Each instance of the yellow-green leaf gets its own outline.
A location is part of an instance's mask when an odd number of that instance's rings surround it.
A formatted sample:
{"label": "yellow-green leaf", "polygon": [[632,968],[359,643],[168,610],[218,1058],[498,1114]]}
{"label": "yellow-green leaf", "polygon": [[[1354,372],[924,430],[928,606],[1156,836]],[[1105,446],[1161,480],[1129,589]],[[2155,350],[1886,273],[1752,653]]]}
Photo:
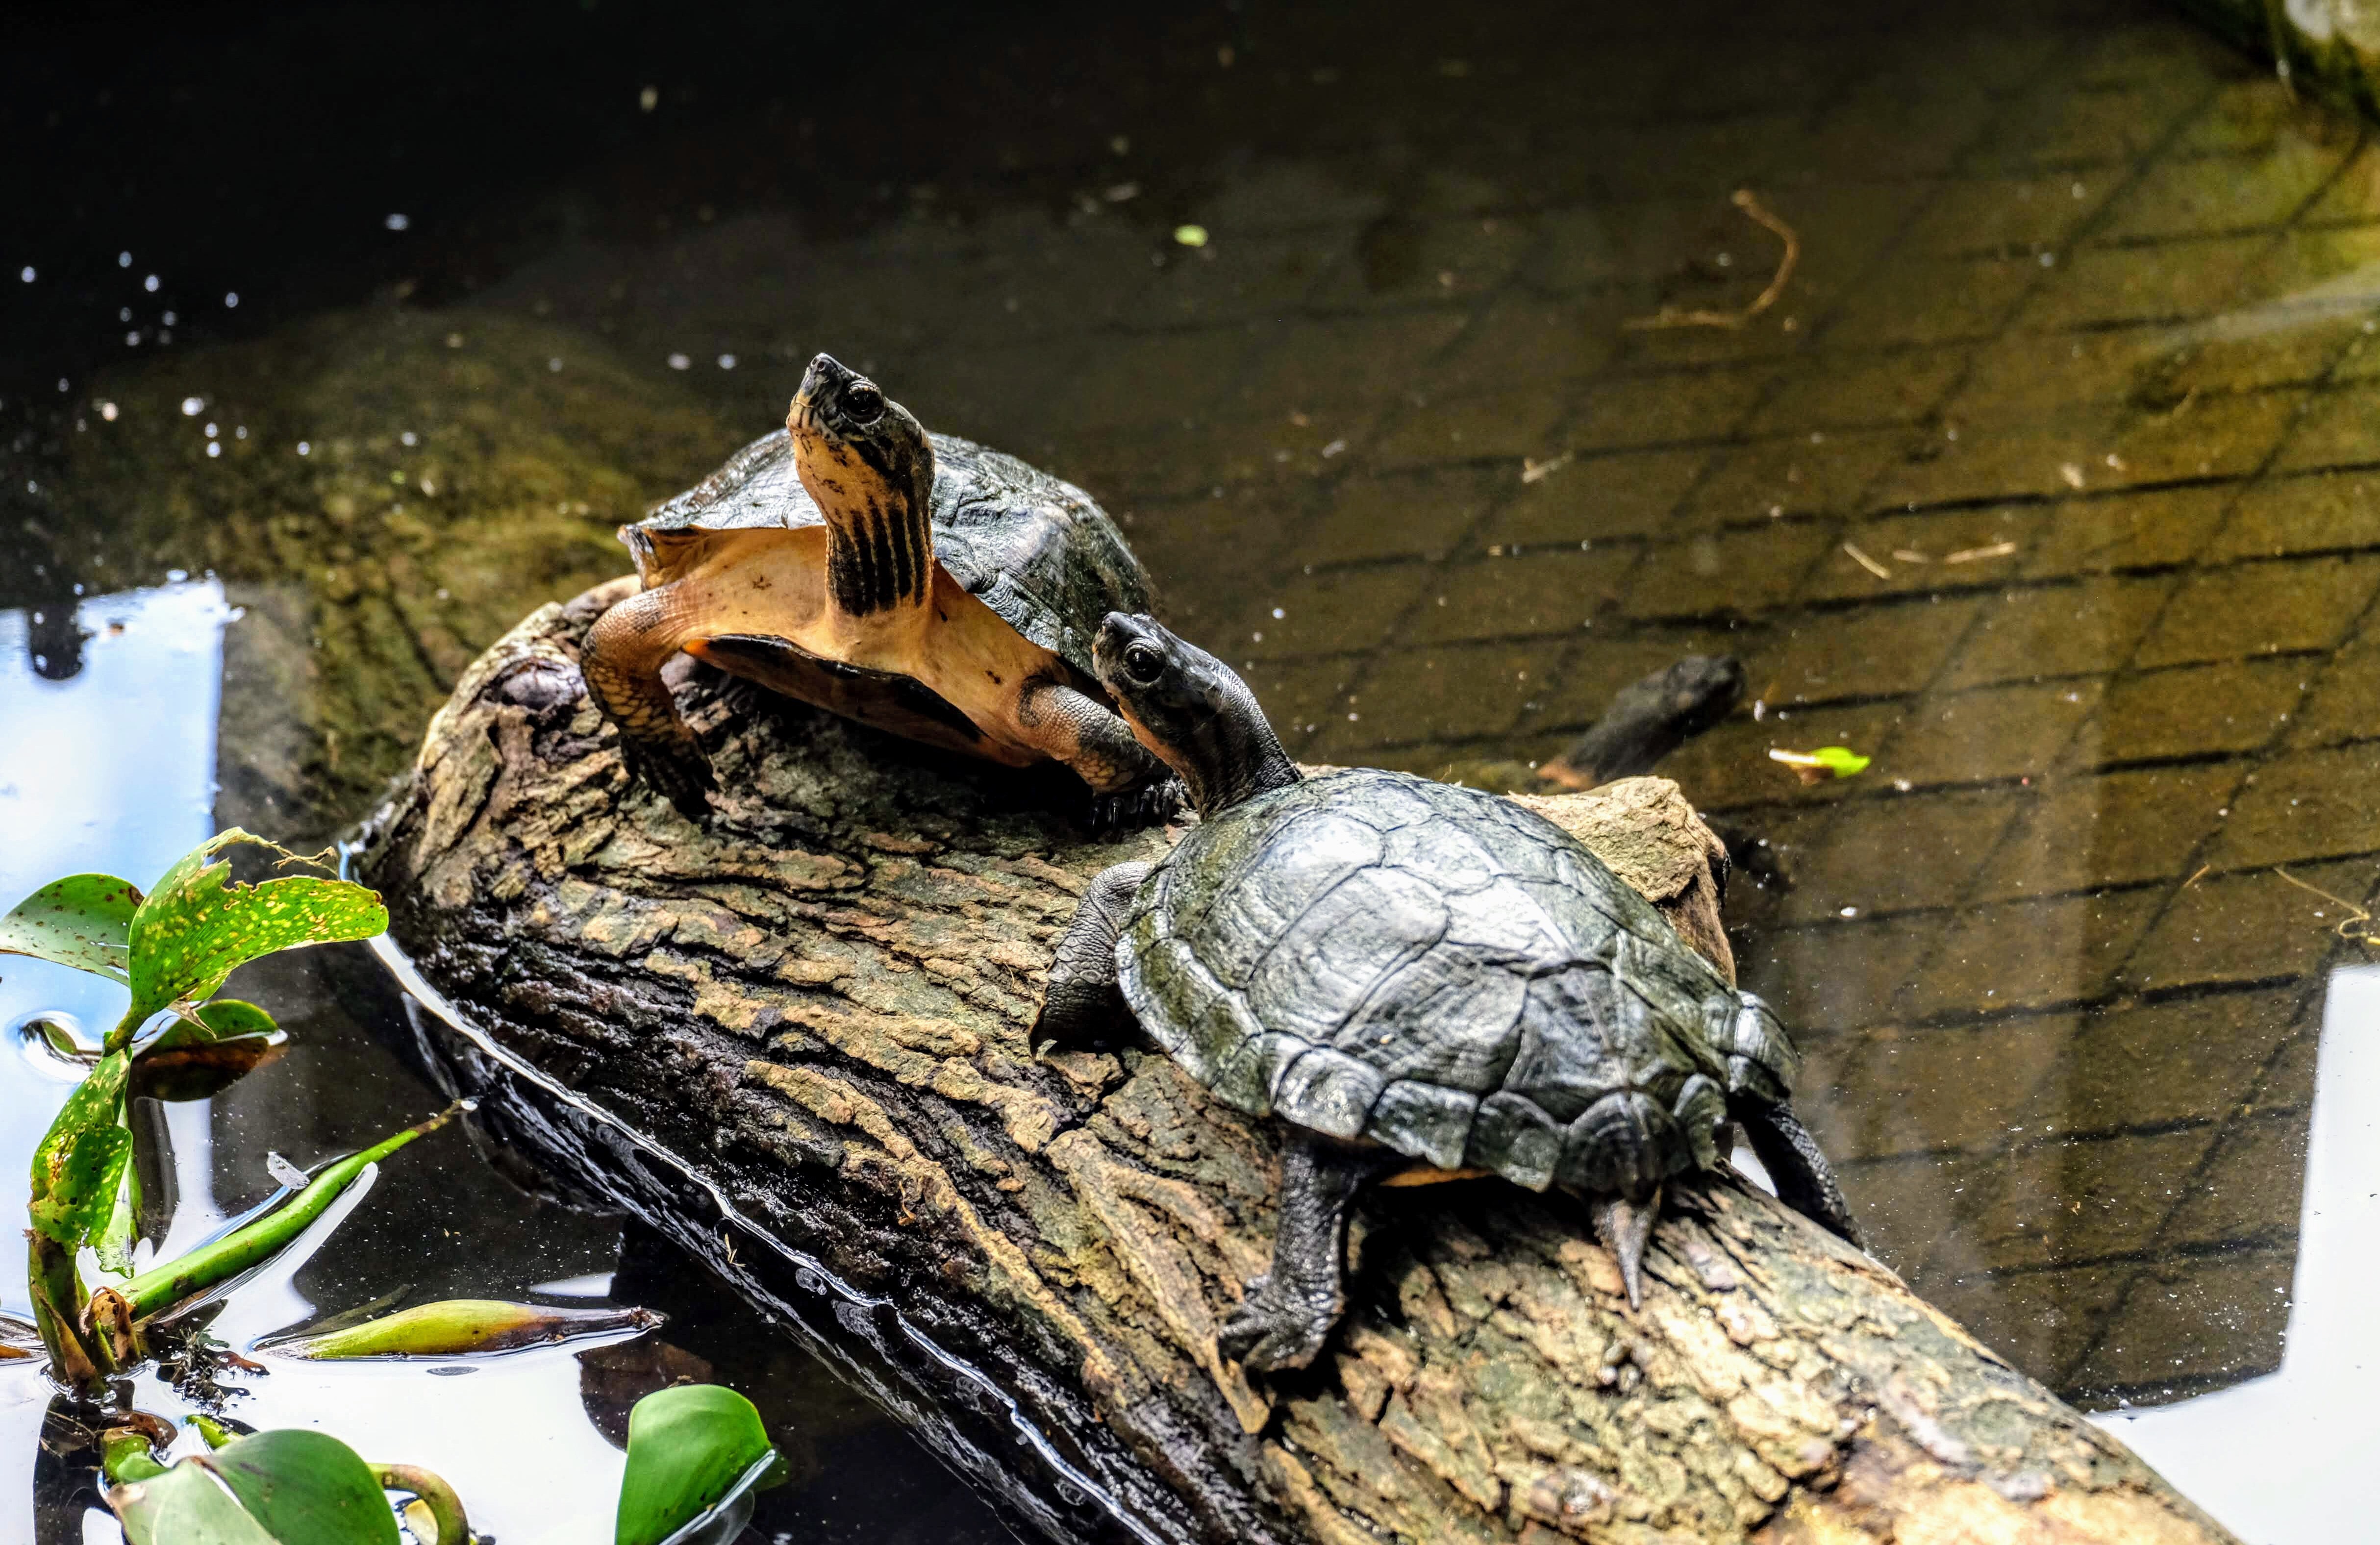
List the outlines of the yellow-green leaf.
{"label": "yellow-green leaf", "polygon": [[280,950],[312,943],[370,938],[386,930],[387,914],[375,892],[343,881],[299,875],[250,884],[230,882],[230,866],[217,856],[234,845],[249,844],[292,858],[287,850],[236,828],[217,835],[174,865],[138,908],[131,921],[129,979],[134,999],[124,1023],[133,1028],[172,1004],[208,998],[237,966]]}
{"label": "yellow-green leaf", "polygon": [[505,1351],[625,1329],[643,1329],[661,1323],[660,1316],[642,1308],[569,1308],[540,1307],[497,1300],[446,1300],[418,1306],[351,1326],[270,1344],[275,1353],[314,1359],[341,1359],[402,1356],[446,1356]]}

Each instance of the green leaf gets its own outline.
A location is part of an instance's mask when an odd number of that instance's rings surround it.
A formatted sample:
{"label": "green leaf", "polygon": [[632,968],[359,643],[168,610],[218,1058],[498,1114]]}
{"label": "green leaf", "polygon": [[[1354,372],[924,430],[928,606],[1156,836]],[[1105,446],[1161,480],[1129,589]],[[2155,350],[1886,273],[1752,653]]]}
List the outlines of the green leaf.
{"label": "green leaf", "polygon": [[287,1545],[399,1545],[395,1514],[370,1467],[346,1445],[328,1434],[301,1428],[258,1432],[218,1449],[205,1458],[266,1535]]}
{"label": "green leaf", "polygon": [[157,1461],[152,1441],[146,1433],[130,1427],[116,1427],[101,1433],[102,1470],[110,1481],[122,1483],[143,1480],[163,1474],[166,1467]]}
{"label": "green leaf", "polygon": [[117,1051],[103,1057],[69,1097],[37,1148],[32,1165],[29,1214],[36,1230],[69,1248],[79,1247],[103,1222],[114,1204],[131,1147],[131,1136],[120,1118],[129,1064],[127,1054]]}
{"label": "green leaf", "polygon": [[187,1461],[151,1478],[115,1487],[105,1498],[122,1523],[128,1545],[281,1545],[246,1512],[229,1491],[201,1466]]}
{"label": "green leaf", "polygon": [[133,883],[112,875],[86,874],[63,878],[40,889],[0,919],[0,954],[18,954],[47,960],[127,982],[129,930],[143,895]]}
{"label": "green leaf", "polygon": [[134,1000],[122,1023],[136,1029],[149,1016],[177,1003],[210,997],[237,966],[280,950],[312,943],[369,938],[385,931],[388,916],[376,892],[343,881],[298,875],[251,884],[229,883],[230,867],[217,856],[232,845],[249,844],[294,858],[288,851],[236,828],[217,835],[173,865],[131,918],[129,981]]}
{"label": "green leaf", "polygon": [[661,1323],[660,1317],[643,1308],[557,1308],[492,1300],[464,1299],[424,1304],[351,1326],[268,1344],[273,1352],[313,1359],[343,1359],[399,1356],[443,1356],[500,1352],[625,1329],[644,1329]]}
{"label": "green leaf", "polygon": [[712,1508],[736,1495],[772,1482],[764,1469],[775,1457],[755,1406],[739,1393],[716,1385],[684,1385],[656,1392],[638,1401],[630,1415],[627,1457],[616,1518],[615,1545],[662,1545]]}

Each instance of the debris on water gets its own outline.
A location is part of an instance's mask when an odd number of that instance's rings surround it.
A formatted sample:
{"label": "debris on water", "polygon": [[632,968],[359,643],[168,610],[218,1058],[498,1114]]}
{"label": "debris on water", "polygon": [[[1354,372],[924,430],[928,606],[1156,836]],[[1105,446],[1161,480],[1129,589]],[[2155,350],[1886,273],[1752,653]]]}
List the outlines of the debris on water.
{"label": "debris on water", "polygon": [[1841,543],[1841,550],[1864,568],[1879,579],[1889,579],[1891,576],[1890,570],[1850,541]]}
{"label": "debris on water", "polygon": [[1941,561],[1947,565],[1955,565],[2010,555],[2016,551],[2016,542],[2005,540],[1985,546],[1954,552]]}
{"label": "debris on water", "polygon": [[1711,326],[1732,329],[1743,327],[1776,303],[1793,273],[1799,258],[1799,237],[1793,229],[1764,206],[1749,187],[1737,189],[1730,201],[1749,217],[1775,234],[1783,241],[1783,250],[1770,282],[1752,302],[1737,310],[1681,310],[1665,305],[1654,315],[1622,322],[1623,330],[1648,330],[1692,326]]}
{"label": "debris on water", "polygon": [[1204,226],[1194,224],[1185,224],[1177,226],[1173,232],[1173,239],[1180,245],[1195,249],[1204,248],[1208,244],[1209,234]]}
{"label": "debris on water", "polygon": [[1826,746],[1810,752],[1801,752],[1773,748],[1767,753],[1771,760],[1791,767],[1805,785],[1815,785],[1830,779],[1852,776],[1867,768],[1873,759],[1840,746]]}
{"label": "debris on water", "polygon": [[2061,464],[2059,470],[2061,477],[2071,488],[2080,491],[2085,487],[2084,475],[2081,467],[2071,462]]}
{"label": "debris on water", "polygon": [[276,1182],[293,1191],[303,1190],[310,1182],[311,1176],[276,1151],[267,1151],[266,1165],[268,1172]]}
{"label": "debris on water", "polygon": [[1524,457],[1520,481],[1525,484],[1532,484],[1542,481],[1572,461],[1575,453],[1566,453],[1540,462],[1533,458]]}
{"label": "debris on water", "polygon": [[2289,874],[2285,869],[2276,865],[2274,872],[2289,883],[2345,909],[2349,915],[2341,918],[2330,931],[2341,940],[2369,947],[2380,943],[2380,928],[2375,928],[2374,915],[2367,909]]}

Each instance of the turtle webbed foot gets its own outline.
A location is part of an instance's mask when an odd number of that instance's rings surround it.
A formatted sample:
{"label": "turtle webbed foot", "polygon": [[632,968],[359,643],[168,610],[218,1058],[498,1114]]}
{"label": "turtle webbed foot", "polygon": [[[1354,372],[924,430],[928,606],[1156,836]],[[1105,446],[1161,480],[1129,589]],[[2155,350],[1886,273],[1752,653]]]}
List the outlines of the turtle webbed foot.
{"label": "turtle webbed foot", "polygon": [[1245,1299],[1225,1320],[1218,1333],[1218,1347],[1223,1358],[1238,1361],[1249,1376],[1308,1368],[1326,1344],[1340,1316],[1341,1305],[1335,1283],[1329,1290],[1303,1294],[1274,1288],[1281,1276],[1277,1273],[1251,1281]]}
{"label": "turtle webbed foot", "polygon": [[690,737],[683,742],[622,738],[623,760],[632,779],[645,782],[669,800],[686,820],[701,824],[710,814],[709,796],[717,787],[709,759]]}
{"label": "turtle webbed foot", "polygon": [[1172,820],[1189,806],[1185,788],[1178,778],[1168,777],[1160,781],[1121,791],[1092,795],[1087,823],[1094,835],[1104,839]]}

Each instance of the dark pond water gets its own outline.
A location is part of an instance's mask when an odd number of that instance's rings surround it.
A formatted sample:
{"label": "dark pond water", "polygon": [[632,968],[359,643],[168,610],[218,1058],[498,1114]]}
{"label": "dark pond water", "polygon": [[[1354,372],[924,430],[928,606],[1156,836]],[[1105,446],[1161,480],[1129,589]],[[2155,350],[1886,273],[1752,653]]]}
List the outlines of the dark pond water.
{"label": "dark pond water", "polygon": [[[623,570],[611,530],[778,420],[804,359],[832,348],[937,426],[1025,454],[1097,493],[1158,573],[1175,625],[1240,663],[1299,754],[1522,786],[1630,679],[1690,651],[1742,657],[1747,704],[1666,765],[1748,860],[1730,906],[1746,982],[1779,1004],[1809,1057],[1806,1102],[1884,1259],[2005,1355],[2116,1429],[2252,1540],[2351,1539],[2365,1325],[2374,993],[2362,921],[2376,890],[2380,569],[2380,152],[2171,15],[2145,5],[1334,7],[677,10],[589,1],[518,7],[129,10],[19,33],[0,61],[9,144],[0,272],[0,893],[85,868],[144,878],[223,824],[320,844],[370,808],[464,663],[528,608]],[[763,1538],[999,1539],[1002,1527],[929,1456],[663,1246],[514,1189],[453,1130],[404,1155],[322,1248],[218,1327],[235,1342],[397,1291],[667,1303],[665,1332],[582,1360],[571,1347],[478,1368],[271,1374],[235,1405],[243,1420],[310,1422],[448,1473],[507,1544],[601,1538],[618,1458],[607,1397],[697,1360],[759,1400],[800,1475],[763,1506]],[[305,1164],[425,1114],[438,1100],[303,961],[244,984],[292,1027],[293,1053],[211,1104],[171,1111],[184,1241],[269,1192],[268,1151]],[[0,1373],[9,1538],[103,1537],[34,1458],[46,1391]],[[0,1023],[44,1010],[112,1022],[106,991],[31,967],[0,974]],[[0,1089],[0,1154],[25,1155],[67,1085],[31,1054]],[[1806,787],[1767,755],[1833,744],[1874,759],[1857,776]],[[1740,187],[1795,236],[1790,274],[1779,237],[1730,201]]]}

